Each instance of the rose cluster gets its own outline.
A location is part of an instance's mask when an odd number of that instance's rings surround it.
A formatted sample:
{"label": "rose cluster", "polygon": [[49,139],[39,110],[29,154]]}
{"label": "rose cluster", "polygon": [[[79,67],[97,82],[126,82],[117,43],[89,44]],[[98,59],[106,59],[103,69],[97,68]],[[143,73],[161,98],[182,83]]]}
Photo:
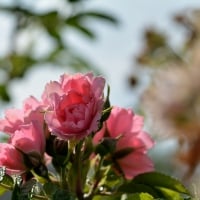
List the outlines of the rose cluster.
{"label": "rose cluster", "polygon": [[[11,175],[20,174],[26,181],[35,176],[35,174],[56,183],[62,180],[62,187],[67,186],[67,182],[71,180],[73,176],[77,176],[75,181],[77,196],[80,196],[80,187],[84,187],[86,176],[92,176],[91,167],[95,168],[96,173],[101,166],[107,169],[104,175],[109,170],[125,179],[131,179],[139,174],[153,170],[153,164],[146,152],[152,147],[154,143],[150,136],[142,130],[143,126],[143,119],[141,116],[134,114],[132,110],[109,105],[109,97],[104,98],[104,91],[105,81],[103,77],[95,77],[92,73],[84,74],[77,73],[73,75],[65,74],[61,76],[59,81],[52,81],[46,84],[44,91],[40,100],[32,96],[25,100],[21,109],[10,109],[6,111],[4,119],[0,119],[0,131],[6,133],[10,139],[5,143],[0,143],[0,167],[5,166],[7,174]],[[56,182],[57,175],[53,177],[49,175],[49,165],[53,165],[58,174],[60,174],[60,179]],[[83,164],[87,161],[87,165]]]}

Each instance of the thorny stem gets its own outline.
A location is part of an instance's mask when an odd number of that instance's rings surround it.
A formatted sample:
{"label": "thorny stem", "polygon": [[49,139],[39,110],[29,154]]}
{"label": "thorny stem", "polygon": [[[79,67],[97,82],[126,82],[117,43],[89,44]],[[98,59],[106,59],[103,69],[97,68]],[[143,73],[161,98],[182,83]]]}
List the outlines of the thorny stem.
{"label": "thorny stem", "polygon": [[76,152],[77,156],[76,159],[77,157],[77,172],[78,174],[76,182],[76,193],[79,200],[84,200],[83,193],[82,183],[80,182],[82,182],[81,179],[82,178],[81,175],[81,164],[82,166],[81,159],[81,147],[80,147],[76,150],[79,152]]}

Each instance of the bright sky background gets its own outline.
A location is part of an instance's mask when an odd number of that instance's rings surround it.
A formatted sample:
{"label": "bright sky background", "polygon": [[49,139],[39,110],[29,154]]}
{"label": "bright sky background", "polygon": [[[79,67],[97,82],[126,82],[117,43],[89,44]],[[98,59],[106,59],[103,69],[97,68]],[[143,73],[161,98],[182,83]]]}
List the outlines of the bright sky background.
{"label": "bright sky background", "polygon": [[[101,66],[101,69],[111,87],[111,103],[117,105],[129,107],[135,104],[137,100],[136,101],[135,95],[139,94],[137,90],[129,90],[128,87],[127,78],[132,70],[134,65],[133,60],[134,57],[142,46],[142,33],[145,28],[151,26],[158,27],[159,29],[173,34],[173,42],[179,42],[181,38],[180,36],[182,30],[176,27],[172,20],[172,16],[177,13],[192,8],[200,8],[200,0],[181,0],[177,1],[171,0],[156,0],[152,1],[142,0],[91,0],[90,4],[88,0],[89,7],[107,11],[115,15],[119,18],[121,25],[117,27],[106,25],[108,24],[91,23],[98,36],[98,40],[92,42],[73,32],[68,36],[71,42],[82,54],[86,56],[94,63],[98,66]],[[65,71],[62,69],[56,69],[51,67],[42,68],[34,69],[22,80],[13,82],[11,89],[15,102],[10,106],[21,107],[23,99],[24,99],[31,94],[39,98],[46,82],[57,79]],[[56,4],[56,0],[34,0],[32,4],[36,7],[42,3],[43,9],[47,4],[50,5]],[[6,16],[2,16],[4,20],[0,20],[0,29],[4,30],[9,27],[10,20]],[[2,48],[7,46],[3,39],[0,43]],[[4,32],[0,32],[0,34],[4,34]],[[4,36],[6,39],[6,34]]]}

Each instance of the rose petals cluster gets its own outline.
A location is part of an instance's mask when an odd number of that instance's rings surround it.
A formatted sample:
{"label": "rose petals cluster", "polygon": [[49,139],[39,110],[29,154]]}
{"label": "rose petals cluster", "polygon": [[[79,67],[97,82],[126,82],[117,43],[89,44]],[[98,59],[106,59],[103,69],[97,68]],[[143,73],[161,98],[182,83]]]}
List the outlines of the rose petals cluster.
{"label": "rose petals cluster", "polygon": [[8,134],[9,138],[8,143],[0,143],[0,166],[6,166],[7,172],[9,174],[21,174],[25,172],[28,168],[24,161],[24,156],[28,156],[29,154],[33,154],[42,160],[44,155],[45,149],[45,136],[43,130],[44,118],[42,112],[44,108],[43,104],[34,97],[30,96],[29,98],[25,99],[22,109],[10,109],[5,112],[5,118],[0,120],[0,131]]}
{"label": "rose petals cluster", "polygon": [[[101,117],[104,100],[103,93],[105,82],[104,78],[100,77],[96,77],[91,73],[86,74],[81,74],[69,75],[65,74],[61,76],[60,81],[52,81],[46,85],[41,101],[32,96],[28,98],[24,101],[22,109],[10,109],[5,112],[5,118],[0,120],[0,131],[9,134],[9,139],[8,143],[0,143],[0,166],[6,166],[7,173],[11,174],[16,173],[24,173],[31,166],[27,166],[27,161],[24,156],[26,156],[33,167],[38,164],[38,165],[45,160],[46,141],[51,133],[61,139],[80,139],[96,131],[99,125],[99,121]],[[37,159],[39,160],[37,164]]]}
{"label": "rose petals cluster", "polygon": [[8,143],[0,143],[0,166],[6,166],[6,172],[9,174],[20,174],[25,173],[28,168],[24,160],[25,156],[28,157],[29,155],[38,157],[36,158],[42,160],[44,155],[45,149],[45,137],[41,128],[40,124],[36,121],[33,121],[29,124],[21,125],[19,129],[15,131],[15,133],[11,135],[10,139],[9,139]]}
{"label": "rose petals cluster", "polygon": [[101,142],[105,138],[109,137],[117,140],[116,147],[114,154],[117,155],[118,152],[123,151],[129,150],[128,154],[118,158],[116,157],[115,160],[118,165],[123,173],[126,179],[131,179],[137,175],[146,172],[153,171],[154,167],[153,168],[153,163],[147,154],[148,149],[152,148],[154,144],[153,140],[151,138],[147,133],[142,130],[143,124],[143,118],[140,116],[134,114],[131,109],[126,109],[118,107],[113,107],[109,117],[103,126],[101,130],[96,133],[93,139],[94,144],[96,145]]}
{"label": "rose petals cluster", "polygon": [[0,119],[0,131],[1,131],[8,134],[14,134],[15,131],[20,129],[20,126],[26,124],[28,124],[33,121],[37,121],[40,125],[42,128],[44,121],[43,115],[42,113],[44,109],[44,105],[35,98],[36,97],[31,96],[28,98],[24,100],[22,109],[10,109],[6,110],[5,115],[5,119]]}
{"label": "rose petals cluster", "polygon": [[62,75],[59,82],[55,81],[48,83],[43,94],[43,102],[49,106],[45,114],[45,120],[47,124],[50,131],[55,135],[63,139],[80,139],[90,134],[98,129],[99,121],[101,117],[104,102],[103,93],[105,82],[104,78],[100,77],[94,77],[93,73],[89,73],[84,75],[81,74],[69,75],[66,74]]}

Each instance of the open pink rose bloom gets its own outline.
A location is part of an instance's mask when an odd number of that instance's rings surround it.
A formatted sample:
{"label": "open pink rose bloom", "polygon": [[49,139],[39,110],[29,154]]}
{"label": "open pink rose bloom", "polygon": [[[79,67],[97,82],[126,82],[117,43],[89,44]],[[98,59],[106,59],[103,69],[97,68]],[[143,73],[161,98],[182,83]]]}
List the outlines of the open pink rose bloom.
{"label": "open pink rose bloom", "polygon": [[123,157],[116,160],[118,164],[123,172],[126,179],[130,179],[141,173],[152,171],[154,170],[153,163],[147,155],[147,151],[154,145],[154,143],[148,134],[142,130],[143,122],[143,118],[140,116],[134,114],[130,109],[126,109],[117,107],[114,106],[108,119],[104,124],[103,128],[98,132],[95,135],[93,139],[94,143],[97,144],[105,137],[118,138],[116,146],[116,152],[125,149],[129,148],[133,148],[131,152]]}
{"label": "open pink rose bloom", "polygon": [[73,76],[64,74],[61,78],[59,82],[54,81],[47,84],[45,90],[43,94],[43,98],[44,104],[49,105],[49,106],[45,114],[45,120],[48,126],[50,131],[57,136],[63,139],[79,139],[84,137],[97,130],[99,121],[101,116],[104,102],[103,97],[103,92],[105,81],[102,77],[95,77],[90,73],[85,75],[77,74]]}

